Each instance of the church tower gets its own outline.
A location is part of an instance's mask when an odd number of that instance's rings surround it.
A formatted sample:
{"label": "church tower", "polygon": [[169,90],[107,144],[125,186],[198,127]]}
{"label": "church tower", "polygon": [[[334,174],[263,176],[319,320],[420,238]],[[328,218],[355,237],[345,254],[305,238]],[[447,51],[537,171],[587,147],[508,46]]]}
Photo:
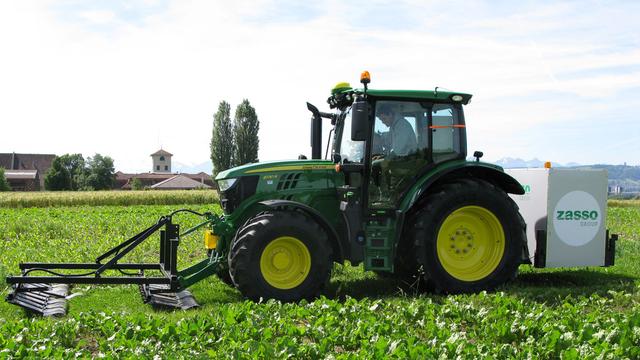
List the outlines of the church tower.
{"label": "church tower", "polygon": [[172,154],[162,149],[161,149],[151,155],[152,159],[153,167],[151,172],[158,173],[172,173],[171,166],[171,160]]}

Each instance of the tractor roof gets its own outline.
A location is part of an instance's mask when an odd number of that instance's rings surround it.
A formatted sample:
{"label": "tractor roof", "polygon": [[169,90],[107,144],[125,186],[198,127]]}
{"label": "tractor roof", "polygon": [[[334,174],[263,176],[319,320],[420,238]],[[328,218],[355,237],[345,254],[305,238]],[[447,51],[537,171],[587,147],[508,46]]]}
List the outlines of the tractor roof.
{"label": "tractor roof", "polygon": [[[453,101],[452,96],[459,96],[462,98],[454,100],[466,105],[470,102],[472,95],[467,93],[458,92],[447,90],[437,90],[437,88],[433,90],[394,90],[372,89],[367,89],[367,94],[372,97],[389,98],[394,98],[415,99],[438,102],[448,102]],[[351,93],[363,94],[364,90],[360,88],[356,89],[351,88],[348,83],[339,83],[332,91],[332,98]]]}
{"label": "tractor roof", "polygon": [[[460,95],[462,98],[461,103],[467,105],[473,95],[470,94],[445,90],[390,90],[368,89],[367,94],[375,97],[408,98],[421,99],[433,101],[451,101],[451,97],[455,95]],[[363,89],[356,89],[356,92],[363,93]]]}

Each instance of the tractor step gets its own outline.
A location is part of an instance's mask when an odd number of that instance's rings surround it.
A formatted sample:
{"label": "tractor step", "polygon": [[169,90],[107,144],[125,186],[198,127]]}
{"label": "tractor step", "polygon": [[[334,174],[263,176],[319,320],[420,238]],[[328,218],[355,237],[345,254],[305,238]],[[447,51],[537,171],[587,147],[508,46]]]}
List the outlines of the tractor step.
{"label": "tractor step", "polygon": [[364,264],[365,270],[386,271],[393,272],[394,261],[393,263],[394,253],[393,244],[398,234],[396,234],[397,229],[396,224],[402,222],[395,218],[397,216],[393,209],[388,209],[384,210],[379,210],[370,215],[370,218],[366,225],[365,255]]}
{"label": "tractor step", "polygon": [[187,289],[176,292],[171,292],[169,285],[159,284],[143,284],[139,286],[143,301],[149,304],[155,308],[172,308],[184,310],[194,308],[199,306],[192,294]]}
{"label": "tractor step", "polygon": [[23,284],[14,284],[13,289],[7,296],[6,300],[10,303],[17,305],[30,312],[45,316],[65,316],[67,309],[67,304],[66,299],[69,289],[69,284],[27,283]]}

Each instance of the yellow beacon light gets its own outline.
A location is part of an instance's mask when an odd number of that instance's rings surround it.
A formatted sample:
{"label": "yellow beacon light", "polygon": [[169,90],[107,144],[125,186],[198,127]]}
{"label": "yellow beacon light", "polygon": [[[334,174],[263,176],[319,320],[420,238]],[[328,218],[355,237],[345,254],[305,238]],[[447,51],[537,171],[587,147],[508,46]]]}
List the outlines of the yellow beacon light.
{"label": "yellow beacon light", "polygon": [[370,73],[366,70],[361,73],[360,81],[362,84],[366,84],[370,83],[371,79],[370,77]]}

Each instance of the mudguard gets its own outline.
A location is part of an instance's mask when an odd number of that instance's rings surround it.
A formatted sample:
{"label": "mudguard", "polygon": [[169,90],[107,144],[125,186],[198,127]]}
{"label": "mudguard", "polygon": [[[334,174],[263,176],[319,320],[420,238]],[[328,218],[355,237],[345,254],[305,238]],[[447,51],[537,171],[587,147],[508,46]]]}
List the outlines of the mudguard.
{"label": "mudguard", "polygon": [[432,169],[419,178],[409,190],[404,195],[399,207],[404,212],[409,211],[416,202],[434,185],[452,180],[458,178],[475,178],[487,181],[509,193],[521,195],[525,193],[524,189],[518,181],[504,172],[502,168],[496,165],[481,162],[461,161],[451,161],[440,165]]}

